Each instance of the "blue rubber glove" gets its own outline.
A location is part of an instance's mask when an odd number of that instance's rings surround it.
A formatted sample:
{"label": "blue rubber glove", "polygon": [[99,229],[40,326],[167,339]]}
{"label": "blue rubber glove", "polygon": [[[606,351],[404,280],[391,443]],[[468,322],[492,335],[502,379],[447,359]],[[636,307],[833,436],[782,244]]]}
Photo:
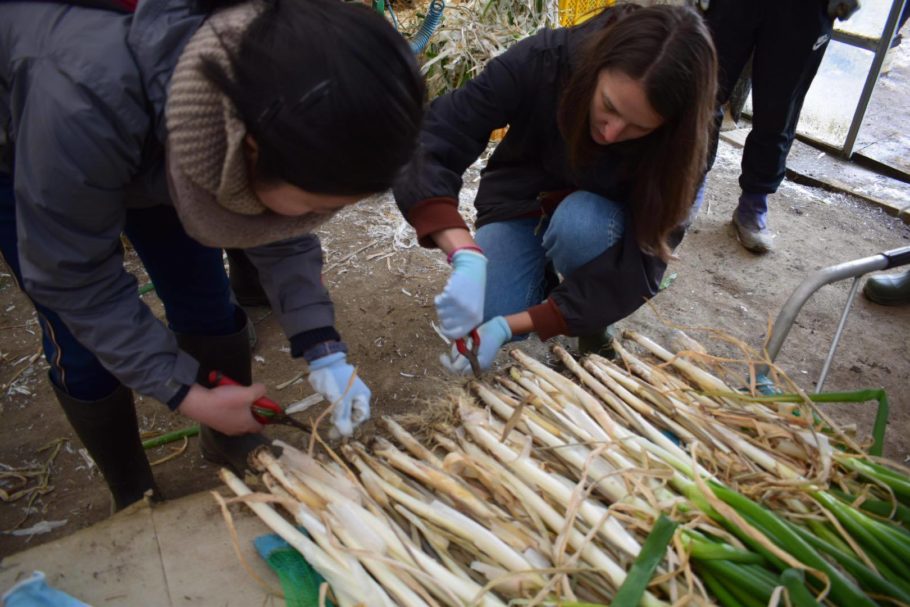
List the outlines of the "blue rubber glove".
{"label": "blue rubber glove", "polygon": [[453,271],[442,293],[436,296],[434,301],[441,326],[442,334],[453,339],[463,337],[483,321],[483,316],[487,258],[482,254],[472,250],[459,250],[452,257]]}
{"label": "blue rubber glove", "polygon": [[[489,369],[493,362],[500,348],[512,338],[512,332],[507,322],[503,316],[497,316],[477,328],[480,339],[480,347],[477,354],[478,362],[483,370]],[[451,372],[464,375],[472,373],[470,361],[465,357],[458,353],[457,348],[453,345],[451,354],[443,354],[440,358],[441,363]],[[472,345],[470,337],[465,337],[465,344],[469,349]]]}
{"label": "blue rubber glove", "polygon": [[89,607],[84,603],[61,591],[47,585],[45,574],[39,571],[34,571],[32,576],[16,584],[0,597],[0,603],[8,607]]}
{"label": "blue rubber glove", "polygon": [[[371,391],[358,376],[351,382],[351,377],[355,372],[354,366],[347,364],[345,352],[337,352],[317,359],[311,362],[308,380],[313,389],[322,394],[327,401],[333,405],[331,416],[334,427],[332,435],[351,436],[356,428],[370,417],[370,405]],[[351,383],[350,390],[347,386]]]}

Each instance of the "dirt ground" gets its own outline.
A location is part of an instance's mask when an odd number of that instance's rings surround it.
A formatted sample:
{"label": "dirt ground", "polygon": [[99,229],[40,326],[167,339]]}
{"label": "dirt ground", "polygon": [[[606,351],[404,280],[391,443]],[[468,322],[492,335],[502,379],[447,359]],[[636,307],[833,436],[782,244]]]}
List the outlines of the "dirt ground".
{"label": "dirt ground", "polygon": [[[786,182],[772,199],[772,227],[778,234],[775,252],[761,258],[750,254],[735,241],[729,221],[738,193],[739,150],[722,143],[720,158],[709,178],[706,206],[681,245],[667,273],[677,276],[668,289],[619,326],[637,329],[665,341],[671,323],[685,327],[718,329],[760,348],[771,321],[797,285],[816,269],[910,244],[910,227],[857,199]],[[441,288],[449,272],[441,254],[417,248],[413,232],[403,223],[388,194],[344,211],[320,231],[326,253],[325,280],[336,302],[337,326],[350,347],[350,357],[373,392],[373,417],[418,411],[451,380],[437,360],[446,347],[434,329],[433,297]],[[28,512],[26,499],[0,504],[0,557],[65,535],[109,516],[109,498],[99,474],[91,469],[48,386],[35,315],[7,272],[0,274],[0,471],[43,466],[53,451],[41,451],[58,438],[65,441],[49,468],[49,491],[38,497]],[[891,414],[886,439],[886,455],[902,462],[910,458],[910,397],[910,307],[884,308],[857,298],[825,388],[830,391],[884,386],[890,398]],[[800,313],[777,361],[807,391],[818,377],[849,288],[849,281],[822,288]],[[312,393],[304,379],[279,390],[275,387],[301,375],[305,365],[290,358],[286,339],[267,308],[249,309],[258,334],[254,366],[255,379],[269,386],[271,396],[283,403],[295,403]],[[215,468],[201,460],[196,439],[190,439],[186,451],[153,469],[164,496],[173,498],[216,486]],[[186,419],[170,414],[160,403],[140,399],[138,406],[142,430],[170,430],[188,425]],[[872,406],[829,405],[830,413],[843,424],[857,424],[860,435],[868,435],[873,413]],[[3,530],[32,527],[42,521],[63,523],[48,533],[20,536],[6,534]],[[462,204],[467,215],[476,182],[477,170],[468,172]],[[269,428],[267,434],[293,442],[300,440],[290,429]],[[521,346],[545,358],[548,348],[533,338]],[[143,285],[148,280],[132,255],[127,265]],[[160,315],[161,307],[153,292],[142,296]],[[152,460],[171,454],[170,446],[150,451]],[[0,489],[13,492],[14,481],[0,477]],[[707,334],[692,329],[690,335],[703,339]],[[574,340],[558,338],[563,345],[574,346]]]}

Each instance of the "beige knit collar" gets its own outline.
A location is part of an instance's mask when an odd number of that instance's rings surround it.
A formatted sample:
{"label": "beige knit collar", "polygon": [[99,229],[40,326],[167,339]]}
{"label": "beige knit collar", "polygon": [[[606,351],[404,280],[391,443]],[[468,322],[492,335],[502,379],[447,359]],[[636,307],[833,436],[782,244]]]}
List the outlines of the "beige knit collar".
{"label": "beige knit collar", "polygon": [[275,242],[310,232],[332,215],[310,214],[298,217],[280,216],[267,209],[251,190],[243,146],[247,131],[234,106],[201,72],[202,57],[212,58],[221,63],[231,75],[227,51],[238,48],[241,34],[264,7],[260,0],[255,0],[215,12],[204,22],[186,45],[172,77],[166,111],[167,128],[168,175],[173,200],[183,225],[192,237],[208,246],[245,248]]}
{"label": "beige knit collar", "polygon": [[262,214],[266,209],[250,189],[243,146],[246,129],[233,105],[201,71],[203,58],[214,59],[232,76],[227,50],[236,50],[243,31],[262,10],[262,4],[256,1],[241,4],[215,13],[203,23],[184,49],[172,77],[166,113],[169,152],[185,174],[194,184],[215,195],[219,204],[232,212],[248,215]]}

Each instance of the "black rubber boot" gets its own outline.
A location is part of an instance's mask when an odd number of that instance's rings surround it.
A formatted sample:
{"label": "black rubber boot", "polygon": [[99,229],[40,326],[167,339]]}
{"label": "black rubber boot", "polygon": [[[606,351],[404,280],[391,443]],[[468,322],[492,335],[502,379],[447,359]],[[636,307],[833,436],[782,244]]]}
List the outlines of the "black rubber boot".
{"label": "black rubber boot", "polygon": [[887,275],[879,275],[871,277],[865,283],[863,292],[868,300],[883,305],[903,305],[910,304],[910,269],[902,273]]}
{"label": "black rubber boot", "polygon": [[[252,384],[251,356],[246,315],[238,309],[242,325],[240,329],[231,335],[221,336],[209,336],[177,334],[178,343],[182,349],[199,361],[200,368],[197,380],[202,386],[210,386],[208,379],[209,372],[215,370],[220,371],[230,378],[243,385]],[[245,470],[249,470],[248,455],[258,447],[269,443],[261,434],[252,434],[237,436],[229,436],[203,425],[200,429],[200,444],[203,457],[210,462],[228,467],[237,474],[242,476]]]}
{"label": "black rubber boot", "polygon": [[260,281],[258,271],[242,249],[225,249],[229,262],[229,276],[231,288],[239,304],[243,306],[253,307],[260,306],[268,306],[269,302]]}
{"label": "black rubber boot", "polygon": [[106,398],[96,401],[85,401],[74,398],[51,382],[56,396],[68,420],[104,477],[113,497],[113,507],[116,512],[143,498],[150,489],[154,498],[161,499],[149,463],[141,443],[132,391],[122,385]]}
{"label": "black rubber boot", "polygon": [[616,336],[616,331],[611,324],[599,332],[592,334],[578,337],[578,348],[579,356],[583,356],[589,354],[596,354],[612,360],[616,359],[617,355],[613,348],[612,343]]}

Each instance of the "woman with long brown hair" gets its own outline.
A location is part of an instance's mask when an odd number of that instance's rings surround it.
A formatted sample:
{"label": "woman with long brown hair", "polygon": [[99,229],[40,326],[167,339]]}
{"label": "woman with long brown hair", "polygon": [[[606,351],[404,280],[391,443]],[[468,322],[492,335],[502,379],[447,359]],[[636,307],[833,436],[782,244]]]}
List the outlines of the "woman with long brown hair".
{"label": "woman with long brown hair", "polygon": [[[479,366],[489,368],[501,344],[535,331],[542,340],[560,334],[601,339],[607,326],[633,312],[656,292],[667,263],[700,199],[716,85],[716,57],[709,32],[697,11],[685,7],[621,5],[573,28],[545,30],[520,42],[491,62],[478,77],[432,104],[422,130],[420,151],[395,186],[397,203],[425,246],[442,248],[454,269],[436,304],[444,334],[460,339],[477,327],[480,338]],[[492,129],[510,127],[483,171],[476,199],[477,230],[473,238],[457,210],[462,172],[483,152]],[[456,372],[467,372],[468,361],[454,352],[443,361]]]}

